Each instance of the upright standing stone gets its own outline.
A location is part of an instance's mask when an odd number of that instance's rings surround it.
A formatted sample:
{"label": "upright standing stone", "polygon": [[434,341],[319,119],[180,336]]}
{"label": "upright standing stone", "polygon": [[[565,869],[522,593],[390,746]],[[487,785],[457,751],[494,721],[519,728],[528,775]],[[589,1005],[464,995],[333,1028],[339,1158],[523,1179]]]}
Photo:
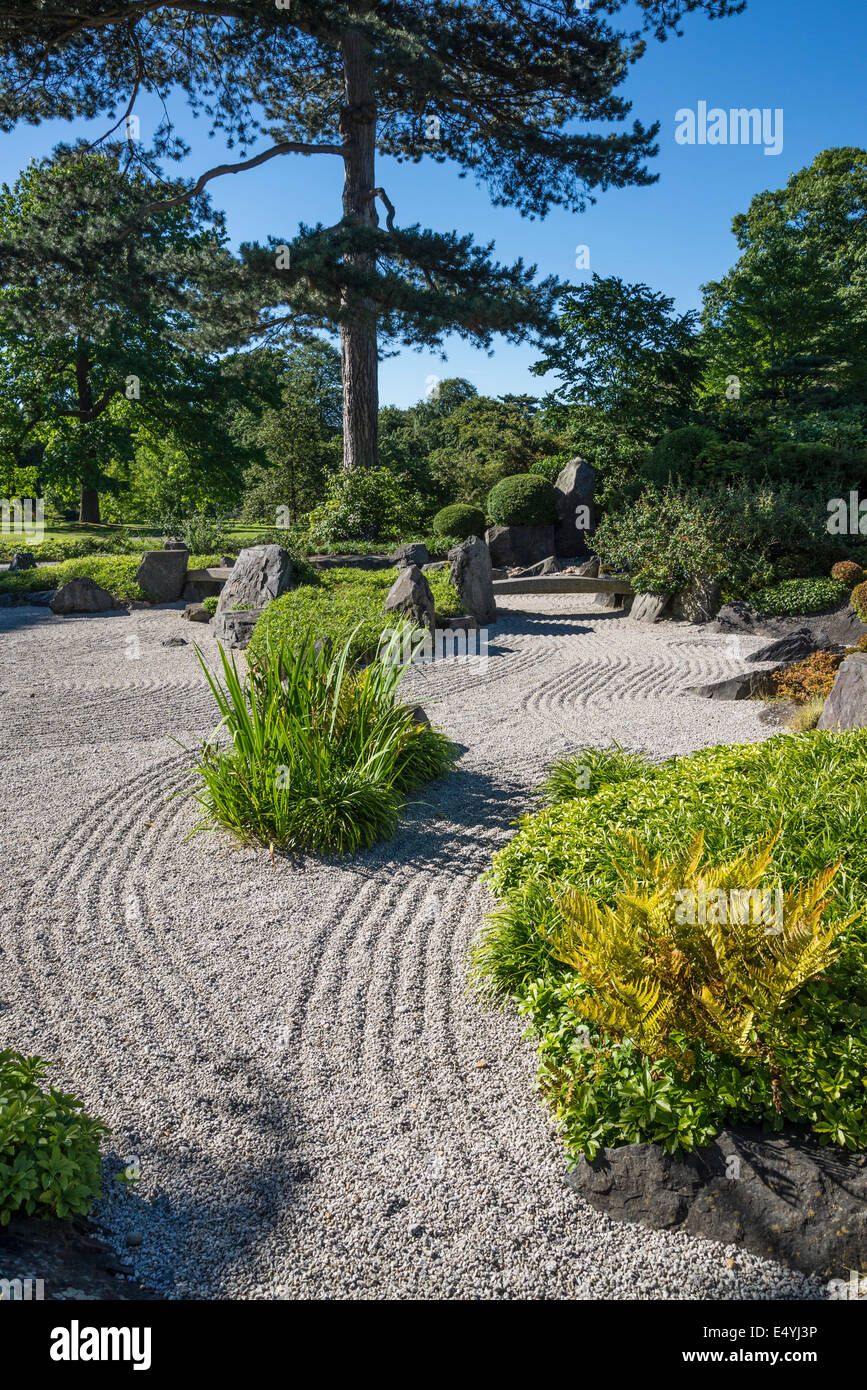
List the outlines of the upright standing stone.
{"label": "upright standing stone", "polygon": [[384,606],[386,612],[397,612],[410,618],[419,626],[424,626],[433,632],[435,623],[434,602],[433,595],[427,580],[416,564],[410,564],[400,569],[398,576],[388,593]]}
{"label": "upright standing stone", "polygon": [[488,547],[479,537],[471,536],[449,551],[450,577],[460,597],[463,608],[481,624],[493,623],[498,619],[493,587],[491,559]]}
{"label": "upright standing stone", "polygon": [[867,727],[867,653],[855,653],[844,660],[838,670],[832,690],[826,701],[817,724],[817,729],[858,728]]}
{"label": "upright standing stone", "polygon": [[187,547],[144,552],[136,574],[136,581],[143,590],[159,602],[173,602],[181,597],[185,584],[189,554]]}
{"label": "upright standing stone", "polygon": [[560,556],[575,557],[583,555],[587,549],[587,536],[594,528],[594,512],[595,471],[589,463],[579,457],[575,457],[566,464],[559,474],[554,485],[557,499],[556,553]]}
{"label": "upright standing stone", "polygon": [[214,636],[238,646],[246,645],[249,635],[250,620],[238,619],[235,615],[242,611],[258,613],[271,602],[294,586],[295,578],[290,554],[283,547],[276,545],[261,545],[242,550],[220,594],[212,625]]}

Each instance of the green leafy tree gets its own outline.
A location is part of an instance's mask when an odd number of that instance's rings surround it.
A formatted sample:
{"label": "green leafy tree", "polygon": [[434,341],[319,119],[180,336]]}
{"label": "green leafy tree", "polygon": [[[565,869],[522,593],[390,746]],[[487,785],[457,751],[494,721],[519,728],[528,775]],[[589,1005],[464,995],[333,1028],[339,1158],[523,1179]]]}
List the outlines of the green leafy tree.
{"label": "green leafy tree", "polygon": [[702,390],[723,412],[736,413],[739,403],[767,399],[775,406],[822,407],[846,399],[863,400],[867,376],[867,320],[863,308],[867,291],[867,151],[856,148],[834,148],[823,151],[809,166],[794,173],[782,189],[765,191],[753,198],[746,213],[738,215],[731,224],[741,253],[730,273],[704,287],[703,339],[709,362]]}
{"label": "green leafy tree", "polygon": [[214,347],[213,329],[205,342],[198,341],[208,318],[220,308],[216,290],[232,259],[224,246],[222,222],[202,201],[184,202],[148,220],[137,236],[115,236],[134,209],[153,197],[153,181],[121,167],[117,148],[100,151],[77,145],[27,167],[12,188],[3,185],[0,202],[0,374],[8,391],[0,418],[0,442],[8,474],[38,453],[40,483],[57,487],[77,484],[80,521],[100,521],[99,492],[118,492],[124,469],[133,462],[137,427],[149,425],[176,431],[214,459],[227,440],[212,419],[222,394],[231,394],[232,380],[207,346]]}
{"label": "green leafy tree", "polygon": [[[303,227],[295,238],[244,249],[245,261],[272,332],[338,328],[341,335],[345,466],[374,467],[377,461],[377,377],[379,348],[387,343],[430,349],[452,332],[487,348],[496,333],[515,341],[550,333],[557,286],[551,277],[535,284],[534,267],[497,265],[491,249],[455,232],[442,235],[402,221],[377,177],[377,156],[449,161],[487,186],[494,201],[534,218],[557,206],[580,212],[595,190],[653,182],[644,162],[655,153],[656,126],[597,132],[594,122],[623,123],[631,106],[614,92],[642,50],[641,31],[665,38],[689,11],[720,17],[744,8],[731,0],[639,0],[637,11],[624,0],[607,0],[577,12],[571,0],[464,0],[438,7],[417,0],[296,0],[284,7],[265,0],[242,4],[218,0],[169,0],[145,4],[91,0],[71,12],[65,0],[48,0],[36,10],[16,3],[0,12],[0,119],[8,128],[16,121],[133,110],[138,94],[180,90],[222,130],[244,146],[263,134],[274,142],[253,156],[208,170],[186,188],[190,197],[213,179],[290,153],[340,160],[345,173],[341,217],[332,227]],[[606,17],[624,10],[639,14],[640,31],[614,29]],[[172,153],[172,130],[164,126],[154,148]]]}

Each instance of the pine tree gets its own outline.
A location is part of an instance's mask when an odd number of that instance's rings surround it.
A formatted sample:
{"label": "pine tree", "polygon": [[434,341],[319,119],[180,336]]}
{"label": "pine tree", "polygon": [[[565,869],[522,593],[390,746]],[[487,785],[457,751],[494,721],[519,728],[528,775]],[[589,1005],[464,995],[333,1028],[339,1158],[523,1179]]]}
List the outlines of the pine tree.
{"label": "pine tree", "polygon": [[[138,93],[181,87],[192,105],[242,147],[263,134],[275,143],[251,157],[207,171],[186,190],[197,193],[213,178],[289,153],[339,158],[344,170],[342,217],[331,227],[303,228],[298,238],[246,250],[248,272],[259,277],[270,332],[339,328],[342,354],[345,467],[374,466],[377,458],[377,362],[382,344],[438,347],[450,331],[488,348],[495,332],[513,341],[552,333],[557,286],[551,277],[534,284],[534,266],[495,264],[491,246],[476,246],[471,238],[402,224],[377,175],[377,155],[418,162],[426,155],[453,164],[488,187],[494,203],[540,218],[554,205],[581,212],[597,189],[653,182],[644,162],[655,154],[656,125],[598,134],[588,123],[625,121],[631,106],[614,92],[644,47],[643,31],[664,39],[690,11],[718,18],[744,8],[731,0],[542,0],[250,0],[245,4],[222,0],[46,0],[37,11],[21,0],[6,0],[0,12],[0,125],[17,121],[133,110]],[[631,33],[613,28],[607,17],[628,8],[640,14],[642,29]],[[170,153],[173,135],[166,125],[156,143]]]}

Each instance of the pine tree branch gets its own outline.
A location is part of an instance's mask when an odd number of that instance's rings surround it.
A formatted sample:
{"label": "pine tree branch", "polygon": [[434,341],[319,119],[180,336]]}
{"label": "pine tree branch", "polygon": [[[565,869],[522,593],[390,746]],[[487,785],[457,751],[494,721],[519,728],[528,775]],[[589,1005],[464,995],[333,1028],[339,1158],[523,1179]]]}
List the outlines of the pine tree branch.
{"label": "pine tree branch", "polygon": [[387,216],[386,227],[389,232],[394,231],[395,208],[385,191],[381,186],[371,190],[367,196],[369,200],[374,200],[379,197],[387,209]]}

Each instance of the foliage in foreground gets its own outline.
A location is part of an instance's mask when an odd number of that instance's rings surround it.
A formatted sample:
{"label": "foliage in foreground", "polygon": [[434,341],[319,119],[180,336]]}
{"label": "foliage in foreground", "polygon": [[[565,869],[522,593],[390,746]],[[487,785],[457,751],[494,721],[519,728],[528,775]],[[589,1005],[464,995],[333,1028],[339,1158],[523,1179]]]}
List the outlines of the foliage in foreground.
{"label": "foliage in foreground", "polygon": [[9,1049],[0,1051],[0,1226],[7,1224],[14,1212],[61,1217],[86,1213],[101,1194],[99,1141],[108,1131],[102,1123],[85,1115],[80,1100],[52,1088],[42,1089],[47,1065],[40,1057],[25,1057]]}
{"label": "foliage in foreground", "polygon": [[760,589],[751,596],[751,604],[760,613],[769,615],[808,614],[831,610],[850,596],[845,584],[833,578],[792,578]]}
{"label": "foliage in foreground", "polygon": [[[385,599],[398,574],[397,569],[370,571],[339,568],[320,572],[317,584],[301,586],[288,592],[267,606],[257,623],[248,650],[248,657],[253,663],[266,660],[268,651],[286,643],[293,644],[309,631],[314,637],[338,646],[351,637],[350,662],[365,660],[376,654],[383,631],[399,625],[401,615],[383,612]],[[428,572],[428,576],[437,611],[442,617],[461,614],[459,598],[449,579],[448,570]]]}
{"label": "foliage in foreground", "polygon": [[[755,1123],[778,1129],[785,1121],[805,1123],[824,1141],[855,1148],[867,1144],[864,1078],[867,1073],[867,845],[863,832],[867,808],[867,730],[778,735],[762,744],[711,748],[657,765],[648,763],[631,779],[606,782],[600,769],[589,793],[567,791],[553,806],[521,820],[518,835],[495,857],[488,881],[502,901],[474,948],[473,977],[484,996],[515,1000],[540,1048],[540,1086],[552,1107],[571,1155],[593,1156],[602,1146],[653,1140],[671,1151],[708,1143],[727,1123]],[[713,1051],[701,1039],[671,1039],[677,1056],[646,1056],[631,1039],[619,1039],[597,1028],[577,1029],[574,1005],[589,986],[558,959],[551,945],[563,928],[562,899],[571,891],[613,907],[626,875],[642,873],[641,857],[629,837],[640,837],[649,855],[682,852],[702,832],[709,864],[722,865],[765,837],[769,827],[779,828],[767,870],[788,894],[840,861],[841,867],[827,891],[832,919],[858,914],[841,936],[839,959],[800,989],[775,1045],[775,1064],[783,1080],[778,1097],[769,1063]]]}
{"label": "foliage in foreground", "polygon": [[376,660],[360,671],[350,666],[354,633],[332,652],[315,649],[313,633],[279,647],[271,647],[266,658],[240,675],[233,659],[221,647],[222,681],[203,664],[222,717],[218,728],[229,735],[230,745],[212,739],[204,743],[196,769],[202,784],[196,797],[206,813],[199,829],[219,824],[242,841],[324,853],[352,853],[394,833],[404,793],[450,769],[456,752],[443,734],[414,720],[412,708],[399,702],[398,690],[405,668],[399,661]]}

